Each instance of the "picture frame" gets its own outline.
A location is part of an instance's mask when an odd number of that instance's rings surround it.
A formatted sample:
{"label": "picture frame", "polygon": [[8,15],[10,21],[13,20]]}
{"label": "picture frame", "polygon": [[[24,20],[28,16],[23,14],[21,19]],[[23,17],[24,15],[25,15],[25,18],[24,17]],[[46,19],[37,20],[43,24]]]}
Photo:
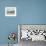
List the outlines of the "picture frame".
{"label": "picture frame", "polygon": [[5,7],[5,16],[16,16],[16,7]]}

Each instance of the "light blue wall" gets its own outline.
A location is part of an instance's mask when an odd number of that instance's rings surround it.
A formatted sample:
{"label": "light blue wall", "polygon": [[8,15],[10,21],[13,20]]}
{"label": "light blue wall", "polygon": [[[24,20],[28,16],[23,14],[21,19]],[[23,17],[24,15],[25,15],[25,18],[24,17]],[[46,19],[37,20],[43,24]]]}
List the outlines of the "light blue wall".
{"label": "light blue wall", "polygon": [[21,21],[22,25],[23,23],[26,24],[26,23],[29,24],[46,24],[46,0],[24,0],[22,1],[22,0],[18,2],[20,2],[19,5],[20,9],[19,7],[20,11],[19,9],[20,13],[19,12],[21,19]]}
{"label": "light blue wall", "polygon": [[[17,35],[17,24],[46,24],[46,0],[0,0],[0,44],[3,43],[8,43],[8,41],[7,37],[10,31],[11,32],[16,32]],[[15,17],[6,17],[5,14],[5,7],[7,7],[8,6],[16,6],[17,11],[15,12],[17,12],[17,16]],[[17,43],[17,40],[16,41]]]}

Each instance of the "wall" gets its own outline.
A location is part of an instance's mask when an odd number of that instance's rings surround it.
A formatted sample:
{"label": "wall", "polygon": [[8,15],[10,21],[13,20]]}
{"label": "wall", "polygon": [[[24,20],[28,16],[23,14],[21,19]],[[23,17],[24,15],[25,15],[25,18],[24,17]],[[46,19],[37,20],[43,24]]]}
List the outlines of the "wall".
{"label": "wall", "polygon": [[23,0],[19,1],[20,3],[19,2],[20,7],[20,11],[21,15],[20,13],[21,19],[21,23],[24,24],[22,23],[27,24],[46,24],[46,19],[45,21],[46,17],[46,0],[24,0],[22,1]]}
{"label": "wall", "polygon": [[[17,34],[17,24],[46,24],[46,0],[0,0],[0,44],[4,44],[9,42],[8,41],[7,37],[10,31],[11,32],[16,32]],[[17,16],[15,17],[6,17],[5,14],[5,7],[7,6],[16,6],[17,10],[16,13],[17,11]],[[17,44],[17,39],[16,42]]]}
{"label": "wall", "polygon": [[[0,44],[5,44],[6,42],[6,45],[9,41],[8,40],[8,34],[11,32],[16,32],[17,35],[17,25],[16,27],[17,23],[19,23],[18,19],[19,21],[19,17],[18,16],[14,17],[6,17],[5,14],[5,7],[9,6],[13,6],[16,7],[16,1],[14,0],[0,0]],[[17,38],[15,42],[17,43],[17,41],[18,43]]]}

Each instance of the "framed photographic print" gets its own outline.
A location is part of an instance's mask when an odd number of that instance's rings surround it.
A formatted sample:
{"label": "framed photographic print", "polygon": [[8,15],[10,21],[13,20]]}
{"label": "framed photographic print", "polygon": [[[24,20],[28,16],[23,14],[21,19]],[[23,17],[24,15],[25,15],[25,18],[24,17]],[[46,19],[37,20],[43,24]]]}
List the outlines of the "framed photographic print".
{"label": "framed photographic print", "polygon": [[16,7],[5,7],[5,16],[16,16]]}
{"label": "framed photographic print", "polygon": [[46,41],[46,25],[42,24],[19,24],[18,27],[18,42],[22,42],[20,41],[25,40],[38,41]]}

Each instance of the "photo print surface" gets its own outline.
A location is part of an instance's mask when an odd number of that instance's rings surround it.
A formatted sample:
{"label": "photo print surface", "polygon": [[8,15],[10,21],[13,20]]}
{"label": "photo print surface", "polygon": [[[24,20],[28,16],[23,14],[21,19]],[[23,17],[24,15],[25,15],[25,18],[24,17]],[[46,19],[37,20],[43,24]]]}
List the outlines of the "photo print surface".
{"label": "photo print surface", "polygon": [[[21,28],[20,29],[20,40],[25,40],[23,39],[27,40],[38,41],[46,41],[46,25],[28,25],[24,24],[26,25],[23,24],[18,26]],[[18,33],[19,33],[19,32],[18,31]]]}

